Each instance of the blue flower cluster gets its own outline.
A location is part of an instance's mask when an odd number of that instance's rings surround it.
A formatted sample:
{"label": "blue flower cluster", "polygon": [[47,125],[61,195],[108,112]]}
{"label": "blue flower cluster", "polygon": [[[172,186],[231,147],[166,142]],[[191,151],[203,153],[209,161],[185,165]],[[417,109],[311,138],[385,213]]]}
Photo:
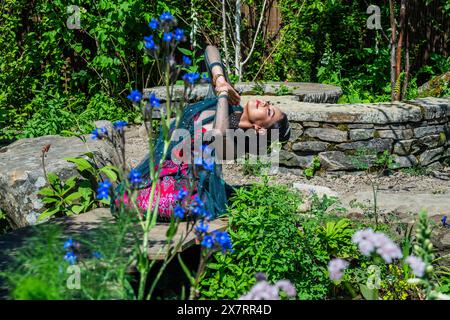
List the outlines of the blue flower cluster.
{"label": "blue flower cluster", "polygon": [[142,177],[140,172],[135,169],[132,169],[128,175],[128,177],[129,181],[132,186],[138,186],[142,181]]}
{"label": "blue flower cluster", "polygon": [[134,102],[140,102],[142,99],[142,93],[141,93],[137,90],[132,90],[130,94],[126,97],[130,100]]}
{"label": "blue flower cluster", "polygon": [[212,249],[216,247],[225,253],[227,251],[233,251],[232,247],[232,243],[231,239],[226,231],[222,232],[220,231],[215,231],[210,235],[208,235],[204,236],[203,240],[201,243],[202,246],[208,249]]}
{"label": "blue flower cluster", "polygon": [[104,127],[100,128],[95,128],[91,133],[91,138],[94,140],[98,139],[99,140],[100,140],[108,136],[108,130]]}
{"label": "blue flower cluster", "polygon": [[447,222],[447,216],[443,216],[443,218],[441,220],[443,227],[445,227],[450,228],[450,224],[448,223]]}
{"label": "blue flower cluster", "polygon": [[64,257],[64,260],[68,262],[69,264],[74,265],[77,261],[77,257],[73,251],[72,250],[74,247],[75,243],[72,238],[70,238],[64,242],[63,247],[66,251],[66,253]]}
{"label": "blue flower cluster", "polygon": [[109,189],[110,189],[112,185],[108,180],[104,180],[106,181],[99,183],[99,187],[97,190],[97,199],[101,200],[104,199],[109,199]]}
{"label": "blue flower cluster", "polygon": [[187,73],[183,75],[183,80],[187,83],[191,85],[195,84],[200,78],[200,74],[196,72],[191,72],[193,73]]}
{"label": "blue flower cluster", "polygon": [[123,132],[125,126],[129,125],[128,124],[126,121],[120,120],[113,123],[113,129],[118,132],[121,133]]}
{"label": "blue flower cluster", "polygon": [[[211,172],[214,171],[215,165],[214,157],[212,156],[212,152],[213,150],[207,145],[205,144],[201,146],[202,155],[194,158],[194,164],[200,166],[201,166],[206,170]],[[205,157],[203,156],[206,155]]]}
{"label": "blue flower cluster", "polygon": [[149,97],[149,101],[152,108],[153,107],[155,108],[160,107],[160,99],[157,98],[155,94],[152,93]]}

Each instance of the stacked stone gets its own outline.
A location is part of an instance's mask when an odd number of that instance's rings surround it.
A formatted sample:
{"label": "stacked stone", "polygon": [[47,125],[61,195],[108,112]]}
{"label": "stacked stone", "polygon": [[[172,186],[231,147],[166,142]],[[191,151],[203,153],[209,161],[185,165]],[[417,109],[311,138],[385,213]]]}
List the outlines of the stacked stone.
{"label": "stacked stone", "polygon": [[322,104],[292,104],[280,107],[288,114],[292,130],[291,138],[289,142],[280,153],[280,165],[292,168],[304,168],[310,166],[314,156],[318,156],[320,160],[322,169],[329,171],[354,171],[362,169],[361,162],[369,166],[374,164],[377,159],[377,154],[387,151],[392,155],[397,168],[429,165],[450,157],[450,98],[423,98],[411,101],[390,103],[340,105]]}

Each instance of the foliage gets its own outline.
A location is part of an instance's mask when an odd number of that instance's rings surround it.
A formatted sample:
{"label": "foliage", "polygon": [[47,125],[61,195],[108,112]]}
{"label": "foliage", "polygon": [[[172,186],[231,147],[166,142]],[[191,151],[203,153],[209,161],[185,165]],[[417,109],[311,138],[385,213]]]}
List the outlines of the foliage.
{"label": "foliage", "polygon": [[93,160],[94,156],[91,152],[84,155],[89,159],[83,157],[69,158],[64,159],[69,162],[74,163],[80,176],[73,176],[62,182],[59,177],[54,173],[48,173],[47,178],[50,186],[41,188],[38,193],[42,198],[42,202],[46,205],[46,209],[39,217],[39,221],[54,216],[74,215],[86,212],[97,207],[102,203],[107,205],[110,203],[103,199],[97,201],[95,191],[98,187],[97,181],[101,178],[101,174],[108,177],[111,181],[115,182],[118,177],[118,173],[117,169],[110,165],[98,168]]}
{"label": "foliage", "polygon": [[320,159],[318,156],[314,156],[312,161],[311,165],[304,169],[303,174],[309,179],[313,177],[316,171],[320,169],[321,165]]}
{"label": "foliage", "polygon": [[351,228],[347,220],[338,220],[322,223],[323,219],[317,218],[334,202],[330,198],[318,199],[313,203],[312,218],[302,217],[296,212],[301,201],[299,195],[280,185],[268,186],[268,179],[262,183],[253,185],[248,189],[237,190],[236,194],[230,201],[230,235],[234,244],[234,253],[226,256],[215,255],[213,262],[209,263],[206,275],[201,284],[203,297],[209,299],[234,299],[248,291],[254,283],[254,274],[258,272],[264,272],[267,276],[269,282],[274,282],[280,279],[288,279],[294,284],[301,299],[314,299],[327,297],[329,282],[327,277],[326,264],[333,254],[353,255],[354,247],[351,243]]}
{"label": "foliage", "polygon": [[[0,273],[0,277],[7,281],[11,298],[19,300],[26,300],[97,299],[133,299],[131,284],[132,280],[126,270],[129,263],[129,255],[125,252],[130,245],[130,240],[126,236],[132,238],[130,218],[126,216],[120,216],[112,225],[109,221],[105,221],[89,234],[89,238],[81,237],[68,238],[60,226],[49,224],[41,225],[34,228],[32,235],[27,238],[24,246],[9,255],[14,259],[5,272]],[[69,250],[75,250],[78,263],[73,265],[65,256]],[[73,244],[69,247],[69,241]]]}

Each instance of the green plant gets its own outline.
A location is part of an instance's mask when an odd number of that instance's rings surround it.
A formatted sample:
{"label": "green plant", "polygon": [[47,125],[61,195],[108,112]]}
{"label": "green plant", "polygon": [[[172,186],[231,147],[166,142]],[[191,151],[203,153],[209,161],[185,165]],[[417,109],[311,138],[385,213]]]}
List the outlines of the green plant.
{"label": "green plant", "polygon": [[311,164],[309,167],[305,168],[303,172],[305,176],[309,179],[313,177],[316,171],[320,169],[321,165],[320,159],[318,156],[314,156]]}
{"label": "green plant", "polygon": [[256,95],[264,95],[265,93],[265,84],[262,82],[260,82],[256,81],[252,89],[252,92]]}
{"label": "green plant", "polygon": [[260,158],[260,157],[254,157],[250,154],[246,154],[244,160],[242,168],[243,172],[244,175],[259,176],[263,173],[263,170],[269,168],[271,164],[267,162],[263,162]]}
{"label": "green plant", "polygon": [[[109,165],[99,168],[94,162],[94,155],[91,153],[84,154],[89,160],[82,157],[72,158],[65,158],[69,162],[74,163],[80,176],[73,176],[62,182],[59,177],[54,173],[49,172],[46,176],[48,187],[44,187],[39,190],[38,194],[42,196],[42,201],[47,207],[45,211],[41,213],[38,220],[42,220],[54,216],[74,215],[86,212],[98,206],[102,203],[105,205],[110,205],[105,199],[97,200],[95,191],[98,186],[98,181],[102,173],[114,182],[118,179],[118,171],[114,167]],[[45,153],[43,150],[42,160],[44,171],[46,173],[44,159]]]}
{"label": "green plant", "polygon": [[275,90],[275,94],[278,96],[288,95],[291,94],[292,90],[287,85],[283,84],[282,84]]}

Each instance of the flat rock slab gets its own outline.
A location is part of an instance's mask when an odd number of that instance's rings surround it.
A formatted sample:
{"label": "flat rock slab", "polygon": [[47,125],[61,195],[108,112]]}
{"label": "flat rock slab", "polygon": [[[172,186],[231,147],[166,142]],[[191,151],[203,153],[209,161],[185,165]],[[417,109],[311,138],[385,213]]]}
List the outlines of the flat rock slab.
{"label": "flat rock slab", "polygon": [[77,157],[89,152],[93,152],[95,161],[101,166],[112,163],[117,164],[114,160],[115,154],[111,145],[103,141],[93,140],[86,136],[87,143],[85,144],[77,137],[44,136],[37,138],[31,138],[19,140],[5,147],[0,150],[0,207],[12,222],[15,228],[22,227],[36,223],[37,218],[43,210],[43,205],[37,194],[40,188],[46,185],[42,164],[42,148],[46,145],[51,145],[45,159],[46,171],[56,173],[63,181],[76,174],[75,165],[63,159],[67,157]]}
{"label": "flat rock slab", "polygon": [[[321,103],[336,103],[338,99],[343,93],[341,88],[336,86],[324,84],[314,83],[288,82],[268,82],[261,84],[251,83],[238,83],[233,86],[244,96],[264,95],[269,96],[275,96],[282,93],[280,92],[284,89],[285,96],[289,96],[294,100],[299,101]],[[190,101],[198,101],[206,97],[210,89],[210,84],[201,84],[194,87],[190,94]],[[149,93],[153,93],[163,101],[167,101],[166,87],[162,86],[144,89],[144,95],[148,95]],[[177,85],[173,87],[176,96],[182,96],[184,92],[184,85]]]}

